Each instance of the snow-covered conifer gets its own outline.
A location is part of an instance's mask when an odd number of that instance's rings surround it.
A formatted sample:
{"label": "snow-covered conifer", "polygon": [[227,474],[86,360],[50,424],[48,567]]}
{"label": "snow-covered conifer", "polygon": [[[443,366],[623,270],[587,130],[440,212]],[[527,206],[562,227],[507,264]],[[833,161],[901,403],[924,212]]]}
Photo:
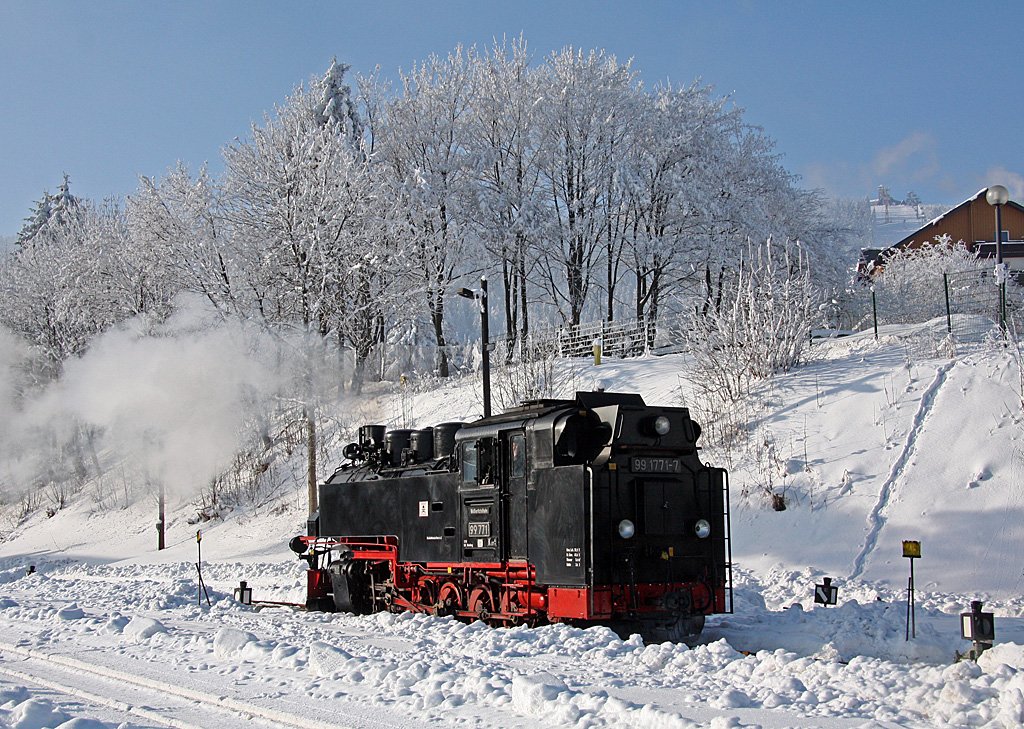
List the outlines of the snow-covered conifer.
{"label": "snow-covered conifer", "polygon": [[16,238],[16,243],[23,247],[42,241],[59,228],[76,223],[82,214],[81,200],[70,193],[70,180],[68,175],[64,174],[62,182],[54,196],[45,191],[43,197],[36,203],[32,212],[26,219]]}
{"label": "snow-covered conifer", "polygon": [[352,96],[351,86],[344,81],[345,75],[350,68],[349,64],[339,63],[336,58],[332,58],[331,64],[322,79],[311,83],[312,90],[319,95],[314,107],[317,120],[321,125],[334,127],[354,146],[358,146],[363,132],[363,124]]}

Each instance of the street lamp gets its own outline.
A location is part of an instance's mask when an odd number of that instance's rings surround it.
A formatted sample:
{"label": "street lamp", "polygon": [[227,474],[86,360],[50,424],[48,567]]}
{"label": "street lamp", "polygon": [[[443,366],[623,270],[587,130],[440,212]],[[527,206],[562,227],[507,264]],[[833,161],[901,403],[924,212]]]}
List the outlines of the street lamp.
{"label": "street lamp", "polygon": [[1009,201],[1009,193],[1007,188],[1001,185],[994,185],[989,187],[986,193],[986,201],[995,208],[996,229],[995,234],[996,257],[995,276],[999,292],[999,311],[1000,327],[1005,332],[1005,285],[1007,274],[1007,265],[1003,262],[1002,251],[1002,234],[1001,207]]}
{"label": "street lamp", "polygon": [[486,276],[480,276],[480,290],[461,288],[457,291],[458,295],[465,298],[474,299],[478,302],[481,320],[482,373],[483,377],[483,415],[488,418],[491,414],[490,376],[489,337],[488,304],[487,299],[487,281]]}

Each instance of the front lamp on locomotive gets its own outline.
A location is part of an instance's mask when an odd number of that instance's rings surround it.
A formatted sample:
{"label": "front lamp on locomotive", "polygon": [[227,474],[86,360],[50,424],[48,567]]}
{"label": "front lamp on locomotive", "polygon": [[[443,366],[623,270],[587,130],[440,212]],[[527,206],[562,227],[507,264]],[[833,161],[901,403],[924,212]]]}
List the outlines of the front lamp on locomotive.
{"label": "front lamp on locomotive", "polygon": [[625,635],[637,631],[650,640],[687,640],[699,634],[707,614],[732,611],[727,472],[700,462],[696,444],[701,431],[685,408],[647,406],[639,395],[581,391],[573,400],[542,400],[472,423],[444,423],[431,429],[386,431],[381,425],[360,428],[360,441],[345,448],[348,461],[320,486],[320,510],[309,522],[308,535],[294,538],[291,547],[309,564],[307,602],[309,608],[358,612],[406,610],[481,619],[500,625],[564,622],[608,625]]}

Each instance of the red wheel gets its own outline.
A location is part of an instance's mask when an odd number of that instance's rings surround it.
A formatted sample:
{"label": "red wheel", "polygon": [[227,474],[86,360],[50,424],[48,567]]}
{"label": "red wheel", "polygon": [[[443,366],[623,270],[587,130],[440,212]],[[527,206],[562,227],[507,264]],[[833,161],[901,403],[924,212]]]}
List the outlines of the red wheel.
{"label": "red wheel", "polygon": [[481,585],[472,589],[470,593],[468,608],[469,612],[476,614],[480,620],[487,621],[494,611],[494,601],[488,586]]}
{"label": "red wheel", "polygon": [[437,601],[434,607],[434,613],[437,615],[450,615],[462,609],[463,605],[463,596],[460,588],[455,582],[445,582],[439,587]]}

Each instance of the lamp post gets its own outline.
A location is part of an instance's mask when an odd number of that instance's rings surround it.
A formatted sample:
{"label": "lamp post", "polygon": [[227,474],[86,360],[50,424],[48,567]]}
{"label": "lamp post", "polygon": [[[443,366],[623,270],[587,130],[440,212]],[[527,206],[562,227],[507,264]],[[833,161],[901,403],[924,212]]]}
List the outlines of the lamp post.
{"label": "lamp post", "polygon": [[1009,201],[1009,194],[1007,188],[1001,185],[994,185],[989,187],[986,193],[986,201],[995,208],[995,218],[996,222],[995,239],[996,262],[995,271],[995,277],[998,288],[999,302],[998,306],[1000,327],[1004,334],[1006,329],[1005,312],[1005,285],[1007,274],[1006,265],[1003,261],[1002,252],[1002,234],[1001,207]]}
{"label": "lamp post", "polygon": [[487,293],[488,293],[486,276],[480,276],[480,290],[461,288],[456,292],[460,297],[475,299],[478,303],[481,320],[482,374],[483,378],[483,415],[488,418],[491,414],[490,376],[489,337],[489,327]]}

